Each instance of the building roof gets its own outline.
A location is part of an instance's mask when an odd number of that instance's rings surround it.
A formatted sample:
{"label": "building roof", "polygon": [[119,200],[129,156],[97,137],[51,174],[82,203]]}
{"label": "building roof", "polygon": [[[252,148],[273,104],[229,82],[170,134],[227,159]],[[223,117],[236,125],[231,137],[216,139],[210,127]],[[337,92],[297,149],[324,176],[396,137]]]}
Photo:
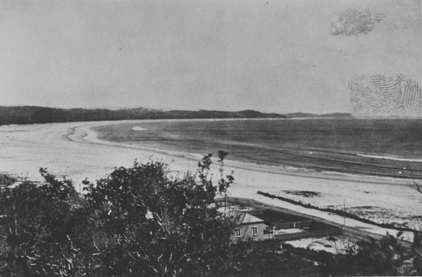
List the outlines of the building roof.
{"label": "building roof", "polygon": [[256,213],[253,215],[268,223],[274,224],[281,223],[292,222],[305,221],[309,220],[309,219],[302,217],[281,212],[280,212],[267,209],[266,210]]}
{"label": "building roof", "polygon": [[251,224],[264,223],[264,220],[263,220],[248,213],[244,212],[235,211],[231,211],[227,213],[226,214],[238,225],[246,225]]}

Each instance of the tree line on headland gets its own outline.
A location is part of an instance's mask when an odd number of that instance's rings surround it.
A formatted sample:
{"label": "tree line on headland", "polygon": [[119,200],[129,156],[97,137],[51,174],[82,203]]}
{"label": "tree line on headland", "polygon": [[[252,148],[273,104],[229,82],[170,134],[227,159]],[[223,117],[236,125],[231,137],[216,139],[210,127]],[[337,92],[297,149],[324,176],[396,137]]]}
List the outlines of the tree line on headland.
{"label": "tree line on headland", "polygon": [[275,113],[264,113],[253,110],[231,111],[205,110],[194,111],[188,110],[175,110],[165,111],[152,109],[138,108],[129,108],[113,110],[109,109],[86,109],[78,108],[68,109],[32,106],[0,106],[0,125],[17,124],[28,124],[43,123],[66,122],[90,121],[121,120],[161,119],[190,119],[235,118],[280,118],[303,117],[351,117],[350,114],[341,113],[318,115],[302,113],[286,114],[286,115]]}
{"label": "tree line on headland", "polygon": [[140,108],[122,109],[117,110],[103,109],[83,109],[79,108],[71,109],[66,109],[31,106],[20,106],[18,107],[0,107],[0,125],[9,124],[24,124],[41,123],[64,122],[87,121],[118,120],[145,119],[162,119],[215,118],[266,118],[270,117],[275,118],[284,118],[285,116],[278,114],[266,114],[250,110],[236,112],[216,111],[201,110],[199,111],[184,111],[178,110],[168,111],[164,111]]}

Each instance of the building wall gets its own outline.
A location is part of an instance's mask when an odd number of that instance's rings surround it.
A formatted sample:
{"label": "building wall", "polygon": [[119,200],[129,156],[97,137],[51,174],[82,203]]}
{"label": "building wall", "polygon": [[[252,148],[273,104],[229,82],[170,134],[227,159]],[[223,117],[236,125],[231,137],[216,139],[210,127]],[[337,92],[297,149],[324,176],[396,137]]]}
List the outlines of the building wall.
{"label": "building wall", "polygon": [[[264,230],[269,226],[263,223],[251,223],[249,224],[243,224],[235,228],[235,231],[232,237],[236,240],[236,239],[243,238],[254,238],[257,240],[263,240],[272,238],[272,234],[264,234]],[[257,235],[253,235],[253,228],[256,227],[257,229]],[[240,229],[240,236],[236,236],[236,229]]]}

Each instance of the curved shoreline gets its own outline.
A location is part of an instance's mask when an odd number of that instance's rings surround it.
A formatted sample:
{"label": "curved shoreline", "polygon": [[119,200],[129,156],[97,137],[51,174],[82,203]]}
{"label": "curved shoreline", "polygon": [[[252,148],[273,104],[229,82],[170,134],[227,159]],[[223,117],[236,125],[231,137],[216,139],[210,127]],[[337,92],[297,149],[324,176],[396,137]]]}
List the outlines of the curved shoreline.
{"label": "curved shoreline", "polygon": [[[202,155],[191,154],[175,151],[166,151],[158,149],[146,147],[145,146],[120,143],[99,139],[97,133],[90,128],[94,127],[101,125],[89,125],[89,126],[80,127],[76,127],[76,129],[80,128],[79,129],[85,132],[85,136],[78,138],[72,138],[70,139],[76,142],[89,143],[117,147],[133,149],[141,150],[160,154],[188,159],[194,158],[200,160],[202,157]],[[101,124],[102,126],[106,124]]]}
{"label": "curved shoreline", "polygon": [[[123,121],[104,121],[61,123],[35,124],[29,125],[2,126],[3,129],[14,128],[13,132],[18,132],[25,131],[28,126],[31,129],[42,129],[46,126],[60,126],[67,127],[61,134],[61,139],[75,143],[92,144],[145,151],[151,154],[157,153],[157,154],[180,158],[188,160],[194,160],[199,161],[203,156],[203,154],[195,153],[188,153],[175,150],[171,151],[131,144],[113,142],[105,140],[99,139],[97,133],[92,128],[98,126],[122,123],[146,122],[143,120],[125,120]],[[333,171],[318,171],[310,169],[298,167],[282,165],[275,165],[260,163],[247,162],[236,160],[231,160],[230,156],[225,162],[226,165],[236,169],[245,169],[270,174],[276,174],[310,179],[314,179],[355,182],[360,183],[364,180],[364,182],[374,184],[381,184],[392,183],[396,185],[409,185],[408,179],[400,179],[392,177],[367,175],[361,174],[355,174]],[[172,120],[163,120],[167,122]]]}
{"label": "curved shoreline", "polygon": [[371,155],[363,154],[355,154],[358,156],[375,159],[386,160],[402,161],[415,162],[422,162],[422,159],[415,159],[407,158],[403,158],[388,156]]}
{"label": "curved shoreline", "polygon": [[[2,128],[0,138],[0,146],[2,150],[0,154],[0,170],[20,175],[22,169],[27,170],[22,174],[30,179],[39,175],[38,171],[40,167],[48,168],[49,172],[58,176],[66,175],[70,179],[74,180],[76,185],[86,178],[96,180],[112,172],[114,168],[121,166],[130,167],[135,159],[141,162],[151,161],[151,157],[159,159],[169,164],[169,169],[178,174],[185,174],[191,170],[196,170],[197,162],[201,159],[202,155],[148,148],[143,146],[109,142],[99,139],[94,131],[90,129],[95,126],[119,123],[118,122],[88,122],[34,125]],[[243,162],[227,159],[225,163],[225,173],[234,170],[235,182],[229,191],[232,196],[239,197],[261,199],[256,193],[258,189],[276,195],[285,190],[319,191],[322,195],[317,199],[298,199],[322,206],[334,205],[342,206],[344,198],[349,207],[368,205],[397,211],[398,216],[404,220],[413,216],[420,216],[419,208],[421,199],[409,186],[409,180],[382,177],[355,175],[331,172],[318,172],[296,168]],[[219,176],[219,166],[215,164],[211,173],[215,175],[214,180]],[[276,204],[283,207],[287,204]]]}
{"label": "curved shoreline", "polygon": [[[292,176],[305,178],[316,179],[354,182],[361,183],[363,178],[366,183],[377,184],[393,183],[397,185],[409,185],[409,181],[413,180],[405,177],[399,178],[392,176],[382,176],[373,174],[341,172],[342,171],[333,171],[322,169],[323,170],[302,167],[298,167],[280,164],[281,165],[276,165],[268,163],[255,163],[250,161],[246,162],[241,160],[234,160],[228,157],[224,163],[232,168],[252,170],[272,174],[280,174],[288,176]],[[165,150],[143,146],[139,144],[130,144],[122,142],[115,142],[97,138],[98,135],[92,128],[105,125],[113,124],[118,124],[118,122],[109,122],[105,123],[95,122],[97,124],[87,125],[83,127],[78,127],[86,133],[86,136],[80,139],[79,142],[82,140],[90,143],[136,149],[157,153],[164,155],[192,160],[193,159],[200,160],[204,154],[196,153],[190,153],[174,150]],[[137,121],[122,121],[125,122],[135,123]],[[361,154],[349,154],[358,156]],[[167,122],[171,120],[163,120]],[[141,123],[146,121],[138,121]]]}

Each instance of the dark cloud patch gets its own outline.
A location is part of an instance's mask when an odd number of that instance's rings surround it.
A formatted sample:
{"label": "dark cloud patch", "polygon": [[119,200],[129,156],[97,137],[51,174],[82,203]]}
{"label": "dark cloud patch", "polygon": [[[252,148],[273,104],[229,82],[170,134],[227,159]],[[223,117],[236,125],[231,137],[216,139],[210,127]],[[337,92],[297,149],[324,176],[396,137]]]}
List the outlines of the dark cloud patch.
{"label": "dark cloud patch", "polygon": [[357,36],[361,35],[365,35],[373,31],[378,24],[383,21],[386,15],[380,14],[372,14],[370,10],[366,9],[367,10],[362,11],[355,9],[347,9],[333,18],[330,23],[330,33],[335,36],[339,36],[343,35],[346,36],[350,36],[354,35]]}

